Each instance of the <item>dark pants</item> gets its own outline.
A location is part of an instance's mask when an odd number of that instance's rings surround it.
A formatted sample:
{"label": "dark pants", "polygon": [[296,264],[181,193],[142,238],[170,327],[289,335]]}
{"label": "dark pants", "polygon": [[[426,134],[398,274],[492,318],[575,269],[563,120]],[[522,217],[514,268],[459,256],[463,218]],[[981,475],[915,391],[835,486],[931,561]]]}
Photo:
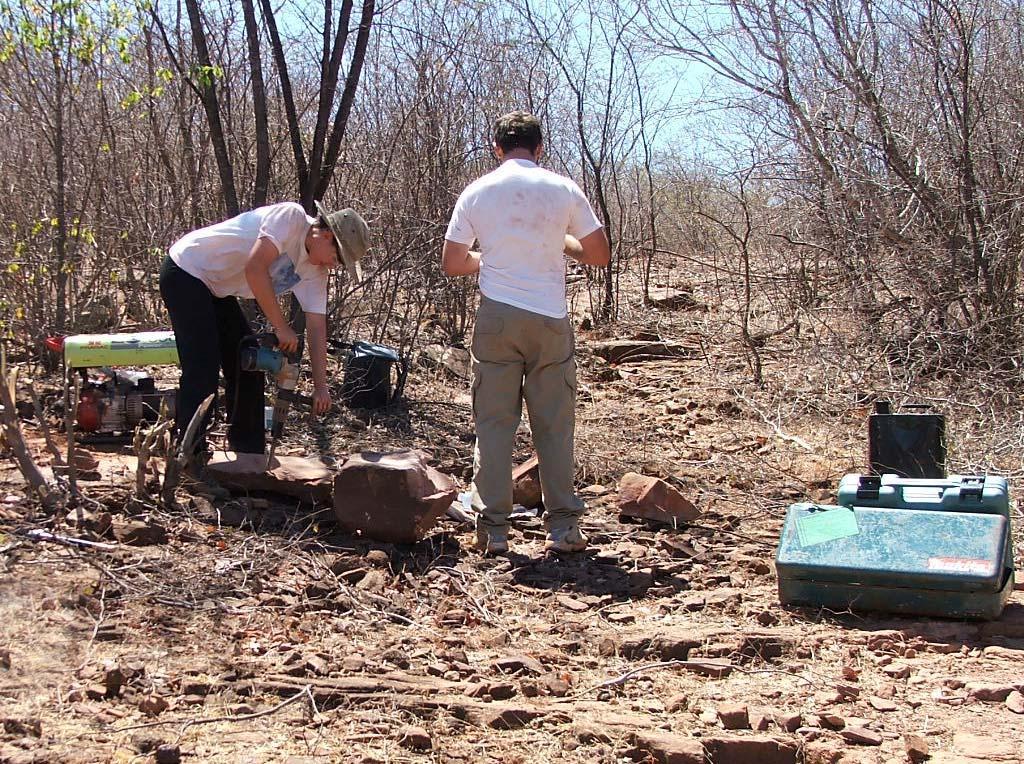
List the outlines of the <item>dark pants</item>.
{"label": "dark pants", "polygon": [[[239,371],[239,342],[251,331],[235,297],[217,298],[203,282],[184,271],[167,256],[162,265],[159,282],[161,295],[170,317],[175,336],[181,370],[176,415],[176,428],[179,439],[202,402],[208,395],[217,393],[219,370],[223,371],[225,382],[225,406],[228,424],[227,434],[229,449],[236,452],[265,453],[264,412],[264,373],[256,371]],[[212,406],[202,426],[203,436],[197,440],[197,450],[205,449],[205,432],[211,420],[213,410]]]}

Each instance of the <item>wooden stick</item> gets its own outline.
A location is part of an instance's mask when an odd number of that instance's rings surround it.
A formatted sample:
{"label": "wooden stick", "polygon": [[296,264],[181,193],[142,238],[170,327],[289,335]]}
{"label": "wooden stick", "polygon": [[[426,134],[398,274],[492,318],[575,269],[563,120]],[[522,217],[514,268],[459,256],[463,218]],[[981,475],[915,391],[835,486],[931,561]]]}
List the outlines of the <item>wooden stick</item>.
{"label": "wooden stick", "polygon": [[61,496],[59,492],[52,489],[33,458],[25,442],[16,410],[14,398],[16,371],[7,372],[5,359],[0,359],[0,422],[6,443],[13,453],[20,472],[33,493],[39,496],[45,509],[51,511],[61,503]]}

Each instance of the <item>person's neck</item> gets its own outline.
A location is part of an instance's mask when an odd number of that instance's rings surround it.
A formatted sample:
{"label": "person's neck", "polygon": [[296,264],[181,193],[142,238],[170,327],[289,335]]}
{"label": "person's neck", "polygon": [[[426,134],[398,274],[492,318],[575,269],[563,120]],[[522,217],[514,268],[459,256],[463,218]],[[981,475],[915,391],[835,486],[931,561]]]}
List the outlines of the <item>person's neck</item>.
{"label": "person's neck", "polygon": [[525,148],[516,148],[504,154],[503,161],[518,159],[526,160],[535,163],[537,162],[537,158],[534,153]]}

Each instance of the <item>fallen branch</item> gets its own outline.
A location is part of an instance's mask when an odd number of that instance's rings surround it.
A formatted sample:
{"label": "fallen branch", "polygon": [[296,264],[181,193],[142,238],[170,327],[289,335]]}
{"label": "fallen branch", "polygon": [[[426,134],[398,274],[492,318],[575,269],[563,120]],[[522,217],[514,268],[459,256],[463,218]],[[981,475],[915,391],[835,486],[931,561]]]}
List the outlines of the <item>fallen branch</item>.
{"label": "fallen branch", "polygon": [[118,545],[114,544],[98,542],[56,534],[40,529],[33,529],[24,533],[25,537],[33,541],[55,543],[67,546],[88,548],[106,551],[113,551],[118,549]]}
{"label": "fallen branch", "polygon": [[183,724],[179,735],[183,734],[189,727],[194,726],[213,723],[246,721],[269,716],[296,702],[304,697],[308,698],[313,714],[318,713],[315,700],[312,694],[310,685],[306,685],[297,693],[271,708],[249,714],[220,716],[189,720],[185,719],[170,719],[112,729],[111,732],[121,732],[175,724]]}
{"label": "fallen branch", "polygon": [[813,447],[800,437],[786,433],[750,400],[745,396],[737,392],[737,396],[742,400],[761,417],[764,422],[772,429],[778,438],[784,441],[791,442],[809,452],[814,452]]}

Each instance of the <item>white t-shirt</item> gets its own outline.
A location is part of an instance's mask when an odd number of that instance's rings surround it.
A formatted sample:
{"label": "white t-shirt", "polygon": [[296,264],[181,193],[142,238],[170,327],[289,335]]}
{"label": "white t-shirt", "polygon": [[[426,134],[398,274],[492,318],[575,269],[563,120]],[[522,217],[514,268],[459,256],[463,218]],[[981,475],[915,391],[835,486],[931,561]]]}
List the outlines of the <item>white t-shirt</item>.
{"label": "white t-shirt", "polygon": [[173,244],[169,251],[170,258],[183,270],[202,281],[215,296],[252,298],[253,294],[245,277],[245,266],[249,255],[258,238],[266,238],[278,249],[279,255],[269,269],[275,294],[280,295],[292,291],[306,313],[326,314],[328,268],[310,263],[305,246],[305,239],[309,229],[316,221],[306,215],[300,204],[285,202],[253,209],[223,222],[190,232]]}
{"label": "white t-shirt", "polygon": [[585,195],[574,181],[543,168],[529,160],[511,159],[467,186],[457,201],[446,234],[447,240],[471,246],[478,239],[482,256],[479,281],[481,292],[490,299],[553,318],[566,317],[564,236],[567,232],[580,239],[601,227]]}

